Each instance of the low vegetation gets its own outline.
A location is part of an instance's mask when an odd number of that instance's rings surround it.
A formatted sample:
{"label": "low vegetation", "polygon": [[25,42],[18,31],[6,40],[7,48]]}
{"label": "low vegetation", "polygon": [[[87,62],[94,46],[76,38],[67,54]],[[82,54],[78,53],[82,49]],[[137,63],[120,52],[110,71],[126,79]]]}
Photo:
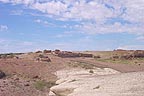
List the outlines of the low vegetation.
{"label": "low vegetation", "polygon": [[36,81],[34,84],[34,86],[36,89],[41,91],[45,89],[46,88],[50,88],[55,85],[55,82],[51,81],[48,82],[40,80],[41,81]]}
{"label": "low vegetation", "polygon": [[99,85],[94,88],[92,89],[99,89],[100,87],[100,85]]}
{"label": "low vegetation", "polygon": [[92,70],[90,70],[89,73],[94,73],[94,71]]}
{"label": "low vegetation", "polygon": [[[144,51],[142,50],[124,50],[120,51],[114,50],[116,51],[99,51],[93,52],[94,58],[95,60],[103,62],[118,64],[133,64],[142,65],[140,64],[144,63]],[[90,53],[92,52],[88,52],[86,53]],[[96,57],[101,57],[99,58]]]}
{"label": "low vegetation", "polygon": [[4,54],[0,54],[0,59],[13,58],[17,56],[18,55],[25,54],[23,53],[6,53]]}
{"label": "low vegetation", "polygon": [[91,69],[95,68],[95,65],[93,64],[88,63],[84,62],[77,61],[73,61],[69,63],[70,68],[71,67],[74,67],[75,69],[75,67],[87,69]]}

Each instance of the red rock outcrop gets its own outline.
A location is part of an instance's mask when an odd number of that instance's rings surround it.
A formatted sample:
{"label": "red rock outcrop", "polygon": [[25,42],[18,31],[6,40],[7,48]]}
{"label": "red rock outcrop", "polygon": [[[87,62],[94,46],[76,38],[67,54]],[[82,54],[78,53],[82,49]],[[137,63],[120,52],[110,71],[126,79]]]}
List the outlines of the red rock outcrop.
{"label": "red rock outcrop", "polygon": [[67,51],[62,51],[58,53],[58,56],[61,57],[65,58],[70,57],[93,57],[93,55],[91,54],[78,53],[75,53]]}
{"label": "red rock outcrop", "polygon": [[42,61],[47,62],[51,62],[51,59],[47,56],[40,54],[36,59],[36,61]]}
{"label": "red rock outcrop", "polygon": [[43,53],[51,53],[53,51],[49,50],[44,50]]}

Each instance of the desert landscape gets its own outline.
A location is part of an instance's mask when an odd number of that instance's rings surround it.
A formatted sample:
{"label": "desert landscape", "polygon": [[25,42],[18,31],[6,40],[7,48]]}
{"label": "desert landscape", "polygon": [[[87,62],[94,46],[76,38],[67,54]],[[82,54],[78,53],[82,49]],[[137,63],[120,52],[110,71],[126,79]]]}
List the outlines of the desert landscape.
{"label": "desert landscape", "polygon": [[0,96],[144,96],[144,0],[0,0]]}
{"label": "desert landscape", "polygon": [[57,49],[53,51],[51,50],[46,50],[33,52],[23,53],[14,53],[0,54],[0,96],[143,96],[144,92],[143,90],[144,88],[144,50],[120,50],[120,49],[112,51],[77,51],[73,52],[69,51],[62,51]]}

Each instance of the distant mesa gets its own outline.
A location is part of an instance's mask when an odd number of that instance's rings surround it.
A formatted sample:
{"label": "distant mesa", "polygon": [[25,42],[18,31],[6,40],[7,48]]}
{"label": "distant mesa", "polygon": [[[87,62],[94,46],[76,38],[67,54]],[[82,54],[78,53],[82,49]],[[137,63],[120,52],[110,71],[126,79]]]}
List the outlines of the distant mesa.
{"label": "distant mesa", "polygon": [[34,53],[42,53],[42,51],[37,51]]}
{"label": "distant mesa", "polygon": [[144,58],[144,50],[128,50],[116,49],[118,50],[113,50],[118,52],[122,53],[121,52],[124,54],[120,55],[116,55],[111,58],[116,59],[129,59],[140,58]]}
{"label": "distant mesa", "polygon": [[74,57],[91,57],[92,59],[93,55],[92,54],[88,54],[80,53],[76,53],[68,51],[62,51],[57,54],[58,56],[63,58]]}
{"label": "distant mesa", "polygon": [[44,50],[43,53],[51,53],[53,51],[49,50]]}
{"label": "distant mesa", "polygon": [[[45,54],[49,53],[53,54],[59,57],[65,58],[74,57],[91,57],[92,59],[93,55],[93,54],[79,53],[68,51],[62,51],[58,49],[53,50],[55,51],[50,50],[38,51],[34,53],[38,53]],[[43,57],[41,57],[40,55],[40,60],[41,62],[42,58],[47,58],[42,56]]]}
{"label": "distant mesa", "polygon": [[114,49],[114,51],[126,51],[128,50],[120,49]]}
{"label": "distant mesa", "polygon": [[58,49],[57,48],[54,52],[55,54],[59,54],[61,51]]}

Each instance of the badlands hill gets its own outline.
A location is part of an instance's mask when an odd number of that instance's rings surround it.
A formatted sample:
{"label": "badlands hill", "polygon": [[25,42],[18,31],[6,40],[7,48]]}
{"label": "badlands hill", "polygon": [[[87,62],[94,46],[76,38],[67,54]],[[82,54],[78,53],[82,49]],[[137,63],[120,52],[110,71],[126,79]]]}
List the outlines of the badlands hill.
{"label": "badlands hill", "polygon": [[47,50],[42,51],[33,52],[25,53],[18,53],[0,54],[0,96],[143,96],[144,92],[144,54],[144,50],[125,50],[103,51],[94,51],[74,52],[55,50],[56,51]]}

